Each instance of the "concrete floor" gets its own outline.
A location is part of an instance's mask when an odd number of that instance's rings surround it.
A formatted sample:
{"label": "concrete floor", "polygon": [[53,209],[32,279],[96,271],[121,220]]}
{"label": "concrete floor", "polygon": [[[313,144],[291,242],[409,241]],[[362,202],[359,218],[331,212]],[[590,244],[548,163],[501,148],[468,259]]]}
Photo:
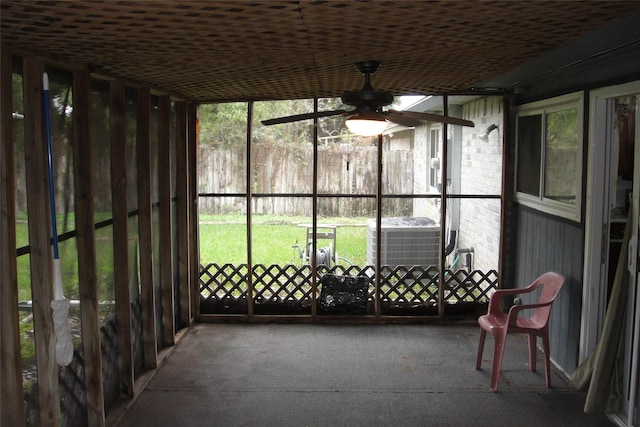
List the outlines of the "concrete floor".
{"label": "concrete floor", "polygon": [[182,339],[139,396],[125,411],[116,423],[117,427],[170,426],[437,426],[613,426],[605,416],[595,417],[583,413],[584,393],[578,392],[560,371],[552,370],[552,389],[544,388],[543,357],[539,352],[537,373],[529,373],[526,337],[512,334],[508,339],[498,393],[488,392],[494,340],[488,335],[481,372],[474,370],[479,328],[473,325],[319,325],[297,324],[197,324]]}

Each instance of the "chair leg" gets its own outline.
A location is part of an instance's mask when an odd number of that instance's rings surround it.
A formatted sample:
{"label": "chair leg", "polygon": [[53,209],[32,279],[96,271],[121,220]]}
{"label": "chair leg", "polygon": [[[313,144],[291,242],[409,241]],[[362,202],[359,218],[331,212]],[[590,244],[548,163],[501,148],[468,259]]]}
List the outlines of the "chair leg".
{"label": "chair leg", "polygon": [[549,342],[548,331],[544,331],[541,336],[542,340],[544,355],[545,382],[546,388],[551,388],[550,377],[550,365],[549,346]]}
{"label": "chair leg", "polygon": [[484,346],[485,342],[486,332],[485,330],[481,328],[480,333],[478,349],[476,364],[476,370],[480,370],[481,368],[481,364]]}
{"label": "chair leg", "polygon": [[501,366],[503,358],[504,351],[504,347],[506,339],[507,334],[501,331],[493,335],[495,343],[494,348],[494,354],[492,371],[490,391],[496,392],[498,388],[498,383],[501,371]]}
{"label": "chair leg", "polygon": [[536,335],[532,334],[528,334],[529,346],[529,368],[531,372],[536,372],[536,343],[537,339]]}

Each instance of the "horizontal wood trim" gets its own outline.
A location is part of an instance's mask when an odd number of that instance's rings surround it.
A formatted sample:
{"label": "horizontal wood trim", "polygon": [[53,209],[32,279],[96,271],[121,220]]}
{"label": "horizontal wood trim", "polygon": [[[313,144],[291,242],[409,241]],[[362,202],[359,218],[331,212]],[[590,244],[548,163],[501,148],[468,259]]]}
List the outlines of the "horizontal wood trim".
{"label": "horizontal wood trim", "polygon": [[[438,194],[431,195],[409,194],[384,194],[380,196],[383,199],[439,199],[442,197]],[[310,198],[314,196],[313,193],[251,193],[252,198],[285,197],[306,197]],[[445,199],[502,199],[501,195],[457,194],[447,194]],[[319,198],[376,198],[376,194],[346,194],[342,193],[330,194],[321,193],[316,195]],[[198,197],[246,197],[248,193],[199,193]]]}

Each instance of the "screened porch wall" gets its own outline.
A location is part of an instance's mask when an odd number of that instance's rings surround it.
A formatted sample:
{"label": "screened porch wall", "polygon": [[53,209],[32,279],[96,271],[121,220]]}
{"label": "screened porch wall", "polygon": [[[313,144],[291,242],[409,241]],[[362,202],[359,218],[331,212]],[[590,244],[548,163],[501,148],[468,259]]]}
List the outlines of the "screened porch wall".
{"label": "screened porch wall", "polygon": [[[366,276],[370,282],[368,315],[438,315],[438,304],[485,304],[488,290],[498,286],[502,161],[502,134],[494,134],[488,142],[478,141],[478,135],[491,123],[502,124],[502,97],[488,97],[453,107],[453,114],[477,122],[476,128],[449,127],[447,141],[450,157],[449,180],[455,182],[447,191],[447,234],[452,226],[457,233],[456,247],[473,250],[458,256],[453,251],[445,261],[445,291],[439,293],[438,254],[425,266],[405,265],[383,266],[379,280],[375,278],[375,266],[355,255],[355,262],[343,251],[347,229],[360,226],[362,251],[367,247],[366,224],[376,218],[377,144],[355,143],[351,140],[319,138],[316,155],[313,145],[285,143],[297,138],[288,137],[277,143],[257,139],[251,143],[250,156],[252,166],[247,167],[247,145],[200,144],[200,197],[201,233],[200,286],[202,315],[302,314],[314,316],[312,305],[321,292],[320,277],[327,272]],[[430,135],[443,136],[441,132],[430,132],[441,124],[428,124],[414,128],[395,131],[383,137],[381,209],[383,218],[425,217],[439,225],[441,212],[440,194],[429,178],[442,172],[430,169],[431,158],[442,154],[429,151],[443,144],[440,139],[431,144]],[[213,246],[237,245],[225,231],[226,215],[233,214],[233,221],[240,224],[247,213],[247,201],[250,211],[251,242],[258,241],[264,226],[281,226],[283,222],[299,229],[298,237],[273,238],[271,248],[292,247],[287,256],[265,264],[261,244],[252,250],[252,255],[229,261],[230,251],[223,251]],[[312,206],[315,210],[318,225],[336,225],[338,257],[329,264],[318,267],[318,277],[311,268],[305,229],[313,224]],[[312,197],[313,161],[317,161],[317,200]],[[251,194],[244,193],[247,169],[251,171]],[[345,223],[345,217],[360,220],[359,224]],[[231,168],[232,159],[243,163]],[[264,135],[259,127],[251,134]],[[246,230],[238,239],[248,239]],[[317,249],[326,249],[319,241]],[[295,246],[299,247],[301,255],[297,256]],[[433,242],[436,248],[440,245],[438,239]]]}
{"label": "screened porch wall", "polygon": [[[24,396],[22,411],[25,425],[40,425],[49,421],[63,425],[98,425],[104,422],[105,414],[125,396],[132,396],[134,385],[146,370],[157,365],[159,352],[172,344],[178,322],[167,322],[176,312],[181,299],[168,289],[178,289],[179,282],[173,280],[178,269],[171,255],[167,256],[169,269],[160,274],[160,251],[162,246],[171,247],[178,241],[176,229],[159,227],[161,217],[169,224],[180,216],[170,206],[178,203],[171,195],[171,178],[177,176],[175,154],[179,146],[175,123],[175,113],[158,118],[158,110],[171,111],[169,96],[148,97],[147,109],[138,107],[148,91],[129,89],[121,82],[97,79],[84,72],[67,72],[44,65],[39,59],[13,56],[13,73],[3,74],[2,79],[13,79],[13,141],[2,141],[13,146],[14,157],[15,188],[8,188],[8,193],[15,193],[17,273],[17,289],[12,289],[19,301],[17,313],[21,321],[20,348],[14,349],[21,361],[23,382],[16,395]],[[35,357],[41,350],[39,338],[53,333],[39,315],[51,316],[50,300],[41,292],[52,284],[44,266],[30,262],[34,252],[40,260],[51,256],[51,228],[47,209],[29,210],[29,205],[43,189],[27,184],[25,176],[30,174],[47,183],[42,162],[36,168],[32,161],[44,151],[38,125],[42,108],[25,107],[42,101],[42,72],[48,71],[50,84],[53,182],[64,296],[71,300],[70,321],[74,350],[72,363],[58,368],[52,354],[46,362]],[[146,215],[150,225],[152,257],[141,256],[140,221]],[[139,183],[148,182],[148,199],[140,201]],[[47,237],[35,242],[29,238],[29,229]],[[151,266],[153,273],[143,282],[140,271]],[[166,188],[160,188],[160,169],[166,176]],[[143,307],[145,290],[154,302]],[[148,153],[141,152],[139,145],[146,137]],[[148,160],[147,177],[138,166]],[[38,202],[48,204],[49,198],[43,195]],[[145,202],[152,208],[141,214]],[[116,318],[124,313],[127,318]],[[23,130],[30,127],[29,135]]]}

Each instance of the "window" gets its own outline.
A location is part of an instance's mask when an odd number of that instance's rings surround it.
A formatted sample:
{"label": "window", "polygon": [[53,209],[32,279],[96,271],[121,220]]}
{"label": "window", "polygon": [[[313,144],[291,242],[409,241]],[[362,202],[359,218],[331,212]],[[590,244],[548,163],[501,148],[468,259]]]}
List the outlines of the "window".
{"label": "window", "polygon": [[582,161],[582,114],[583,96],[579,93],[524,105],[518,109],[517,130],[517,153],[516,200],[521,204],[536,208],[542,211],[574,220],[580,221]]}

